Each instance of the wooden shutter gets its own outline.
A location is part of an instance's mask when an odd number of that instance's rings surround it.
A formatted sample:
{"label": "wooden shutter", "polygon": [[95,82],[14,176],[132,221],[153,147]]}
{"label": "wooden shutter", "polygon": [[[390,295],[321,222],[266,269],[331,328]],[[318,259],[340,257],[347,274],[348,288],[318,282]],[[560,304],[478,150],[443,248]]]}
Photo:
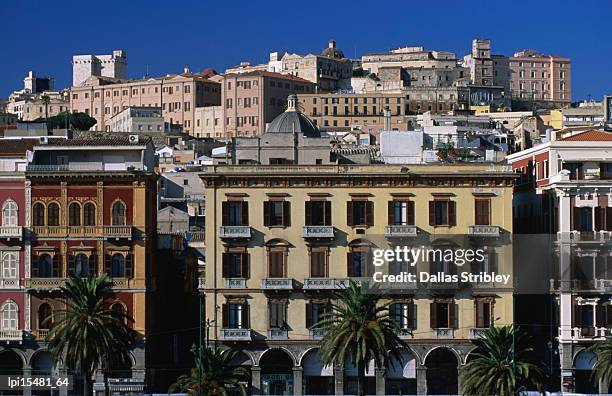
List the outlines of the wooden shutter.
{"label": "wooden shutter", "polygon": [[608,328],[612,328],[612,304],[607,304],[606,307],[605,318],[606,316],[606,327]]}
{"label": "wooden shutter", "polygon": [[449,303],[449,311],[448,309],[449,315],[449,327],[454,328],[458,328],[458,305],[453,303]]}
{"label": "wooden shutter", "polygon": [[407,224],[410,225],[415,225],[415,205],[414,201],[408,201],[407,204],[407,212],[408,210],[407,217]]}
{"label": "wooden shutter", "polygon": [[229,276],[229,253],[224,252],[223,254],[222,252],[222,277],[224,278],[228,278]]}
{"label": "wooden shutter", "polygon": [[573,326],[582,326],[582,308],[581,306],[574,303],[573,316]]}
{"label": "wooden shutter", "polygon": [[309,303],[306,303],[306,327],[309,328],[314,325],[313,324],[312,309],[313,304]]}
{"label": "wooden shutter", "polygon": [[436,302],[432,302],[431,304],[430,302],[430,327],[433,329],[437,328],[437,317]]}
{"label": "wooden shutter", "polygon": [[264,214],[263,212],[264,222],[264,226],[269,227],[271,224],[271,202],[266,200],[263,204]]}
{"label": "wooden shutter", "polygon": [[35,261],[32,266],[32,277],[37,277],[39,276],[40,256],[35,256]]}
{"label": "wooden shutter", "polygon": [[352,252],[348,252],[347,255],[347,273],[348,277],[352,277],[354,276],[353,267],[353,254]]}
{"label": "wooden shutter", "polygon": [[351,201],[347,201],[347,224],[348,226],[352,226],[354,225],[353,220],[353,202]]}
{"label": "wooden shutter", "polygon": [[127,278],[132,278],[133,276],[133,255],[132,253],[128,253],[125,258],[125,274]]}
{"label": "wooden shutter", "polygon": [[605,222],[606,226],[605,227],[607,231],[612,231],[612,207],[606,207],[605,212],[606,212],[605,216],[606,220]]}
{"label": "wooden shutter", "polygon": [[431,226],[435,226],[436,222],[435,223],[436,218],[435,213],[435,201],[430,201],[429,204],[429,225]]}
{"label": "wooden shutter", "polygon": [[241,270],[242,274],[241,274],[243,278],[249,278],[250,267],[249,260],[250,256],[249,253],[242,253],[241,256]]}
{"label": "wooden shutter", "polygon": [[248,303],[243,303],[242,306],[242,328],[250,328],[250,320],[249,307]]}
{"label": "wooden shutter", "polygon": [[246,201],[241,203],[241,225],[244,226],[248,226],[249,224],[249,220],[248,201],[247,203]]}
{"label": "wooden shutter", "polygon": [[289,201],[284,201],[282,202],[283,216],[283,224],[286,228],[287,227],[291,225],[291,209],[290,211],[291,206]]}
{"label": "wooden shutter", "polygon": [[572,230],[578,230],[579,228],[579,224],[580,218],[579,214],[580,212],[580,208],[578,207],[573,207],[572,210],[571,229]]}
{"label": "wooden shutter", "polygon": [[94,276],[96,276],[97,272],[97,255],[95,254],[91,254],[88,259],[89,271],[89,275]]}
{"label": "wooden shutter", "polygon": [[70,277],[74,275],[75,273],[75,257],[73,254],[69,254],[67,258],[68,260],[68,268],[67,275]]}
{"label": "wooden shutter", "polygon": [[112,256],[108,254],[106,255],[105,256],[105,266],[104,270],[108,276],[111,276],[112,262]]}
{"label": "wooden shutter", "polygon": [[449,200],[448,203],[448,225],[451,226],[455,226],[456,224],[456,202],[454,201]]}
{"label": "wooden shutter", "polygon": [[417,309],[417,305],[414,301],[410,305],[409,329],[416,330],[417,328],[417,320],[418,316]]}
{"label": "wooden shutter", "polygon": [[599,207],[599,206],[594,208],[595,212],[595,231],[599,231],[604,230],[605,220],[605,208]]}
{"label": "wooden shutter", "polygon": [[602,305],[598,304],[595,307],[595,315],[596,327],[600,328],[605,326],[604,319],[604,311]]}
{"label": "wooden shutter", "polygon": [[388,201],[388,220],[387,224],[390,225],[394,225],[395,223],[394,211],[394,207],[395,201]]}
{"label": "wooden shutter", "polygon": [[482,300],[476,300],[475,304],[476,316],[476,328],[483,328],[484,326],[484,304]]}
{"label": "wooden shutter", "polygon": [[487,256],[488,260],[489,273],[497,272],[497,268],[498,264],[497,261],[498,257],[497,253],[492,249],[488,252]]}
{"label": "wooden shutter", "polygon": [[324,206],[324,214],[325,224],[323,225],[329,226],[333,225],[332,224],[331,201],[325,201]]}
{"label": "wooden shutter", "polygon": [[59,254],[55,254],[53,257],[52,262],[52,276],[55,277],[59,277],[60,275],[60,256]]}
{"label": "wooden shutter", "polygon": [[225,201],[226,202],[222,202],[222,226],[228,226],[229,224],[229,202]]}
{"label": "wooden shutter", "polygon": [[305,225],[312,225],[312,218],[311,214],[312,208],[312,201],[305,201]]}
{"label": "wooden shutter", "polygon": [[366,225],[370,227],[374,225],[373,207],[374,203],[368,200],[365,204]]}
{"label": "wooden shutter", "polygon": [[227,328],[229,325],[229,309],[228,304],[223,304],[222,307],[222,326],[223,328]]}

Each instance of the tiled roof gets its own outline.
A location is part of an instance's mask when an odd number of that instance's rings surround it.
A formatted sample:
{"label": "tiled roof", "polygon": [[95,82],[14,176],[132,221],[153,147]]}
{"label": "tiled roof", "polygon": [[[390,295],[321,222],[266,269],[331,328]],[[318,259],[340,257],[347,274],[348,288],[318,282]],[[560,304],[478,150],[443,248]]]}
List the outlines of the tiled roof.
{"label": "tiled roof", "polygon": [[266,71],[260,70],[256,70],[248,72],[240,73],[231,73],[224,75],[227,76],[238,77],[253,76],[257,76],[270,77],[279,79],[290,80],[296,82],[314,84],[310,81],[290,74],[288,75],[275,72]]}
{"label": "tiled roof", "polygon": [[560,140],[567,141],[612,141],[612,132],[601,130],[592,130],[584,132],[571,136],[570,136]]}
{"label": "tiled roof", "polygon": [[0,141],[0,155],[25,155],[26,151],[31,150],[37,141],[33,139],[7,139]]}
{"label": "tiled roof", "polygon": [[[50,146],[126,146],[130,145],[129,135],[127,134],[122,136],[103,136],[95,135],[91,137],[80,137],[73,139],[55,139],[51,140],[45,145]],[[151,141],[151,137],[140,136],[138,143],[134,145],[140,146],[148,143]]]}

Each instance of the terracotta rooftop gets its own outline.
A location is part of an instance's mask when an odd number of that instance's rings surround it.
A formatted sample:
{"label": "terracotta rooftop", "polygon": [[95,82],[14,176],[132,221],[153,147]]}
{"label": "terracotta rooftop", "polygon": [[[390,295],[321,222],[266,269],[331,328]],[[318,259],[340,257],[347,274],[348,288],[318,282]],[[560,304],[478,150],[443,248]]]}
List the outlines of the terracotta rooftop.
{"label": "terracotta rooftop", "polygon": [[0,142],[0,155],[9,156],[14,156],[25,155],[26,151],[31,150],[38,141],[34,139],[5,139]]}
{"label": "terracotta rooftop", "polygon": [[[37,146],[63,146],[61,147],[70,146],[122,146],[127,146],[131,145],[128,134],[124,136],[108,136],[102,137],[98,136],[87,138],[80,137],[73,139],[55,139],[51,140],[46,144],[40,144]],[[151,137],[140,136],[137,144],[132,144],[135,146],[141,146],[151,142]]]}
{"label": "terracotta rooftop", "polygon": [[561,139],[563,141],[612,141],[612,132],[601,130],[590,130],[578,134]]}

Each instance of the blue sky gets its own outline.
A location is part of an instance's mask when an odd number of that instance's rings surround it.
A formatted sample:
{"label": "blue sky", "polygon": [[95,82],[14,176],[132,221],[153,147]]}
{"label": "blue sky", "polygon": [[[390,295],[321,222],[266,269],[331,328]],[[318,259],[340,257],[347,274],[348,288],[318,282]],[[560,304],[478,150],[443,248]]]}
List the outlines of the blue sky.
{"label": "blue sky", "polygon": [[129,77],[142,77],[148,68],[150,76],[182,71],[183,65],[189,65],[194,71],[212,67],[220,71],[241,61],[264,62],[272,50],[287,50],[299,53],[320,52],[333,37],[347,57],[407,45],[422,45],[429,49],[448,50],[461,56],[469,51],[471,38],[490,37],[495,54],[510,54],[519,49],[534,48],[548,54],[569,56],[572,60],[572,79],[573,101],[589,97],[599,99],[605,93],[612,92],[612,0],[500,1],[371,1],[312,0],[307,2],[270,0],[264,1],[133,1],[101,2],[56,0],[52,2],[32,0],[28,1],[2,1],[0,5],[0,35],[3,39],[0,61],[0,97],[5,97],[14,89],[21,88],[23,78],[31,68],[39,74],[55,76],[57,87],[69,86],[71,81],[71,55],[76,54],[104,54],[116,49],[127,49]]}

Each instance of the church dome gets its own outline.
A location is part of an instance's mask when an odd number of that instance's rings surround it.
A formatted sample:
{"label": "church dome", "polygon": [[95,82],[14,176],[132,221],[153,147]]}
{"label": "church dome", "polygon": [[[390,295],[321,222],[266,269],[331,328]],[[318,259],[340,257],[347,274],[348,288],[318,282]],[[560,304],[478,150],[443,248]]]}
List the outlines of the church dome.
{"label": "church dome", "polygon": [[336,49],[336,44],[335,40],[330,40],[329,43],[328,48],[324,49],[321,55],[327,57],[338,59],[343,59],[344,55],[342,51],[337,48]]}
{"label": "church dome", "polygon": [[297,109],[297,95],[289,95],[287,102],[287,110],[275,118],[269,125],[265,133],[297,133],[307,137],[321,137],[320,131],[313,121]]}

